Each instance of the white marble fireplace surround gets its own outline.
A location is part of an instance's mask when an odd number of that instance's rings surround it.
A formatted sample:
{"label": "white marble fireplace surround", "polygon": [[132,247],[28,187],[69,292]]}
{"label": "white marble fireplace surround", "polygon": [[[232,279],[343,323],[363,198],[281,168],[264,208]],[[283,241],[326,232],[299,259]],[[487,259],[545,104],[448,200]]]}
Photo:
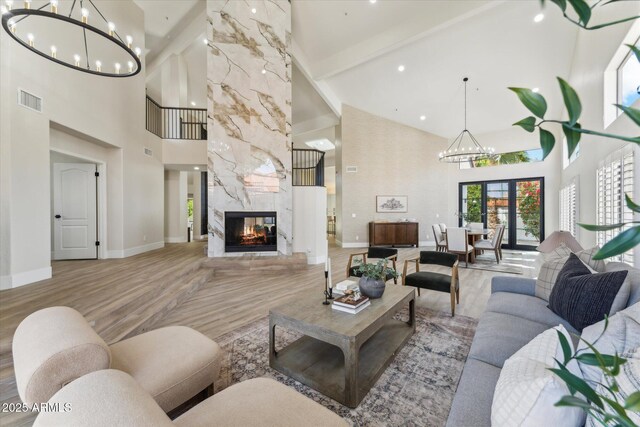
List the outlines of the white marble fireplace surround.
{"label": "white marble fireplace surround", "polygon": [[[207,57],[208,89],[208,196],[209,239],[208,252],[209,257],[237,256],[243,253],[225,253],[224,230],[224,211],[277,211],[278,244],[278,251],[264,254],[292,255],[291,106],[291,61],[289,53],[291,24],[290,3],[286,0],[261,0],[248,2],[231,0],[207,0],[207,35],[209,46]],[[251,252],[253,257],[262,252]]]}

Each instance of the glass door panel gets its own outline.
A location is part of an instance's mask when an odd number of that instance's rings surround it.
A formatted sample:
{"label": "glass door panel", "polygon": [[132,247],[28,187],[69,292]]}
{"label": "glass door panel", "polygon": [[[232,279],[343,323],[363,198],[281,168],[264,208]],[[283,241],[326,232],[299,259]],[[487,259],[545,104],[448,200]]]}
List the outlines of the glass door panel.
{"label": "glass door panel", "polygon": [[539,245],[541,236],[542,227],[541,204],[542,206],[541,182],[538,178],[534,180],[524,180],[515,182],[516,192],[516,216],[515,220],[516,230],[516,240],[515,245],[518,247],[534,247]]}
{"label": "glass door panel", "polygon": [[486,183],[486,199],[487,227],[490,231],[488,238],[492,239],[495,232],[496,226],[501,224],[505,225],[505,230],[503,238],[503,243],[508,244],[510,232],[509,222],[510,204],[510,184],[508,180],[501,182],[490,182]]}
{"label": "glass door panel", "polygon": [[461,204],[460,226],[463,226],[470,222],[483,222],[483,207],[482,198],[483,188],[482,184],[471,184],[467,185],[462,185],[461,190]]}

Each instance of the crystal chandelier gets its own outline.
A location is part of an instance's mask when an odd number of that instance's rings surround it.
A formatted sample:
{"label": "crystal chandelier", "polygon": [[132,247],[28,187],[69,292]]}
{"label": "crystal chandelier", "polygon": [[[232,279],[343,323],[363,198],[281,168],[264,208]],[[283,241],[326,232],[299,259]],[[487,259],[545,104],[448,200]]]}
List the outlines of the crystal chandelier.
{"label": "crystal chandelier", "polygon": [[[62,12],[62,1],[52,0],[38,8],[33,8],[31,0],[24,0],[22,8],[14,8],[14,0],[5,0],[0,9],[2,16],[2,26],[9,35],[24,47],[39,55],[56,63],[76,70],[96,75],[111,77],[131,77],[141,72],[140,47],[133,47],[133,38],[127,34],[123,40],[116,30],[116,24],[105,17],[91,0],[74,0],[66,11]],[[90,15],[96,16],[95,20],[100,22],[100,26],[90,24]]]}
{"label": "crystal chandelier", "polygon": [[[469,79],[466,76],[463,80],[464,84],[464,130],[459,134],[445,151],[439,153],[439,160],[443,162],[452,163],[459,163],[470,162],[475,160],[486,159],[494,157],[495,149],[491,147],[481,146],[471,132],[467,128],[467,83]],[[465,144],[465,135],[470,142]]]}

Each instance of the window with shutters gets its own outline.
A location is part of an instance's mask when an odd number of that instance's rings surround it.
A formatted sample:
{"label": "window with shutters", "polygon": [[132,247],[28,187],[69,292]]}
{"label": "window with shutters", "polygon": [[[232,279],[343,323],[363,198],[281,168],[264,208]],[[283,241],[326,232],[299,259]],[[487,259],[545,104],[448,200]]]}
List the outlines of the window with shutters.
{"label": "window with shutters", "polygon": [[579,231],[577,226],[578,210],[578,182],[577,177],[572,179],[570,183],[560,190],[560,215],[559,224],[561,230],[568,231],[576,238]]}
{"label": "window with shutters", "polygon": [[[615,152],[602,162],[597,171],[597,225],[608,225],[633,221],[633,212],[626,206],[625,193],[634,198],[633,178],[634,172],[634,155],[633,146],[629,145]],[[597,244],[602,246],[622,231],[631,227],[630,225],[623,228],[597,232]],[[627,252],[611,259],[633,264],[633,249]]]}

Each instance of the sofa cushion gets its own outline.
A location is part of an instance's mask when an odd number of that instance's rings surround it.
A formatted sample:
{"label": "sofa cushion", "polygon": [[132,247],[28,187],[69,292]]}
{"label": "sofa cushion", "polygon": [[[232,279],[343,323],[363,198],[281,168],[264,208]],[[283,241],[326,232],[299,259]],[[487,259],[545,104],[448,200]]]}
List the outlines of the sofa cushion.
{"label": "sofa cushion", "polygon": [[216,426],[243,427],[247,426],[264,427],[276,426],[283,427],[314,426],[338,426],[342,427],[350,425],[339,416],[325,407],[290,388],[274,380],[265,378],[256,378],[238,383],[218,393],[199,404],[175,420],[175,425],[179,427],[203,427]]}
{"label": "sofa cushion", "polygon": [[604,319],[610,312],[617,295],[628,273],[627,271],[621,271],[591,274],[588,268],[575,254],[571,254],[565,265],[559,274],[557,282],[553,289],[549,298],[549,306],[552,311],[570,322],[573,327],[580,331],[585,327]]}
{"label": "sofa cushion", "polygon": [[[605,331],[605,319],[599,322],[584,328],[581,338],[592,344],[600,353],[610,355],[624,353],[640,346],[640,304],[636,304],[624,310],[617,313],[609,318],[608,325]],[[583,376],[588,382],[597,382],[601,380],[602,371],[597,367],[584,364],[580,364],[580,368]],[[578,346],[579,352],[591,352],[586,344],[581,340]]]}
{"label": "sofa cushion", "polygon": [[53,426],[80,427],[90,426],[95,427],[129,426],[152,427],[169,427],[173,425],[168,417],[146,391],[130,376],[123,372],[115,370],[101,370],[86,375],[70,383],[55,394],[48,403],[52,405],[57,405],[62,409],[54,411],[44,411],[39,414],[34,423],[35,427]]}
{"label": "sofa cushion", "polygon": [[[571,343],[567,332],[561,325],[545,331],[536,337],[506,361],[495,387],[491,412],[491,427],[509,427],[513,426],[534,427],[545,425],[575,427],[579,427],[584,424],[586,413],[583,409],[570,407],[556,407],[555,405],[562,397],[570,394],[569,386],[549,369],[557,367],[556,360],[563,359],[563,349],[557,334],[561,334]],[[580,374],[578,368],[574,366],[574,373]]]}
{"label": "sofa cushion", "polygon": [[12,349],[17,389],[23,402],[30,404],[47,402],[55,393],[68,383],[91,372],[109,368],[111,354],[107,345],[90,326],[81,314],[72,308],[59,306],[46,308],[33,313],[21,322],[14,335]]}
{"label": "sofa cushion", "polygon": [[490,312],[485,312],[479,321],[469,354],[469,358],[479,360],[497,367],[501,368],[506,360],[535,337],[550,327],[546,325],[509,314]]}
{"label": "sofa cushion", "polygon": [[491,424],[491,406],[493,398],[493,393],[500,374],[500,369],[494,366],[475,359],[468,359],[464,367],[451,408],[446,425],[448,427],[472,426],[477,427],[489,427]]}
{"label": "sofa cushion", "polygon": [[506,292],[499,292],[492,295],[488,301],[486,311],[491,312],[507,314],[552,327],[561,324],[571,333],[577,333],[577,330],[571,326],[569,322],[552,312],[547,306],[547,302],[534,296],[523,295]]}
{"label": "sofa cushion", "polygon": [[617,271],[625,270],[629,272],[626,281],[628,280],[630,287],[629,292],[629,296],[626,305],[628,307],[640,302],[640,270],[632,267],[626,263],[618,262],[610,262],[606,264],[605,270],[606,272]]}
{"label": "sofa cushion", "polygon": [[217,379],[221,361],[221,351],[217,343],[200,333],[190,328],[181,326],[172,326],[151,331],[119,342],[111,346],[112,358],[111,367],[128,373],[155,399],[163,410],[168,412],[191,398],[209,386]]}
{"label": "sofa cushion", "polygon": [[412,286],[425,289],[429,289],[444,292],[450,292],[452,277],[449,275],[427,271],[419,272],[408,274],[405,279],[405,285]]}

